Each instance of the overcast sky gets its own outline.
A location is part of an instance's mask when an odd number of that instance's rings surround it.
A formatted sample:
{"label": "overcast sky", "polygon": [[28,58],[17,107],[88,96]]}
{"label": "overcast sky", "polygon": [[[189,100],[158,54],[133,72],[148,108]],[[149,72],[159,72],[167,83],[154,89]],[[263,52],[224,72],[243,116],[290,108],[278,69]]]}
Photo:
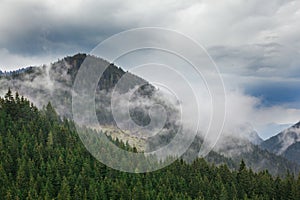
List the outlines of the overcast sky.
{"label": "overcast sky", "polygon": [[300,7],[300,1],[279,0],[265,1],[253,0],[249,1],[245,0],[201,0],[179,1],[172,0],[156,1],[128,1],[118,0],[114,1],[92,0],[66,0],[62,2],[51,0],[0,0],[0,70],[11,70],[32,65],[38,65],[53,62],[68,55],[72,55],[79,52],[89,52],[100,42],[112,35],[128,29],[149,26],[173,29],[191,37],[206,48],[220,69],[226,88],[230,91],[229,98],[239,99],[237,104],[246,110],[238,109],[243,113],[245,120],[253,124],[263,138],[269,137],[287,125],[294,123],[300,120]]}

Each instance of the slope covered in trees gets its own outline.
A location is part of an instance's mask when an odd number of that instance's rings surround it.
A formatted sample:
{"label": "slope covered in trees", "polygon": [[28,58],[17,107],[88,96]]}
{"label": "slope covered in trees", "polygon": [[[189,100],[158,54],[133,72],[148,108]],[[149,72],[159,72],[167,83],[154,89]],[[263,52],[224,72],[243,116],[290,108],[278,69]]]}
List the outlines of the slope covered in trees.
{"label": "slope covered in trees", "polygon": [[[0,193],[1,199],[126,199],[248,199],[300,199],[300,179],[288,173],[284,179],[272,177],[267,171],[255,173],[246,167],[243,161],[237,171],[232,171],[225,165],[215,166],[207,163],[204,159],[200,158],[189,164],[179,160],[164,169],[155,172],[139,174],[131,174],[110,169],[93,158],[85,149],[75,131],[74,124],[68,120],[60,118],[50,104],[39,110],[27,100],[18,94],[14,95],[9,91],[4,98],[0,98]],[[115,141],[117,145],[131,151],[135,150],[121,142]]]}

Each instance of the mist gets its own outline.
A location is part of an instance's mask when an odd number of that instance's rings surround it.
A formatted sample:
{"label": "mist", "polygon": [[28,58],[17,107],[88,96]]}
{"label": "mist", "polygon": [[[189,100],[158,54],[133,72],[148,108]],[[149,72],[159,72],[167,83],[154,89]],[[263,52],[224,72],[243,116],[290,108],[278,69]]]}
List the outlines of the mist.
{"label": "mist", "polygon": [[[125,91],[119,90],[118,91],[118,83],[114,89],[107,91],[96,91],[96,104],[96,110],[100,111],[99,116],[104,113],[109,121],[113,119],[116,123],[110,124],[118,127],[122,131],[132,132],[135,137],[152,138],[152,144],[159,143],[160,136],[169,134],[171,130],[178,130],[179,127],[185,127],[182,131],[186,138],[195,136],[194,131],[200,137],[205,139],[213,146],[215,151],[222,152],[226,151],[229,156],[242,151],[237,146],[242,147],[244,144],[244,151],[251,151],[251,147],[245,146],[249,141],[256,145],[261,142],[259,129],[265,128],[268,124],[293,122],[295,116],[300,116],[300,112],[295,109],[289,109],[283,106],[275,106],[267,107],[263,106],[262,99],[248,95],[241,91],[226,89],[226,116],[221,134],[219,135],[210,130],[210,123],[213,107],[211,103],[211,98],[208,94],[207,89],[201,80],[192,83],[197,86],[197,94],[192,90],[179,79],[177,74],[165,74],[156,69],[157,73],[156,80],[167,80],[162,84],[156,84],[160,81],[150,81],[156,88],[151,97],[136,95],[140,85]],[[37,107],[41,108],[49,102],[51,102],[56,110],[61,116],[72,117],[72,77],[68,72],[73,66],[64,60],[58,62],[28,69],[27,73],[21,73],[11,77],[2,76],[0,79],[0,93],[3,97],[8,88],[18,92],[26,97],[34,103]],[[138,118],[134,118],[133,112],[139,113]],[[158,133],[162,134],[156,137],[152,137]],[[198,121],[197,128],[194,124]],[[102,119],[98,119],[101,125]],[[142,75],[146,80],[148,78]]]}

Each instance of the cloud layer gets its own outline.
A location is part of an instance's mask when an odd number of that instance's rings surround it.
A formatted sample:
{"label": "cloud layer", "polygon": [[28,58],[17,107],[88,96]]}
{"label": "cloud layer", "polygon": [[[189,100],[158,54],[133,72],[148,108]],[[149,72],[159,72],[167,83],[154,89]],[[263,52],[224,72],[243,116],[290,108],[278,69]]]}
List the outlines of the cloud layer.
{"label": "cloud layer", "polygon": [[[299,56],[300,42],[300,2],[291,0],[276,0],[265,2],[240,0],[210,1],[206,0],[198,1],[194,0],[185,2],[169,0],[163,1],[116,1],[92,0],[88,1],[78,0],[66,0],[63,5],[57,1],[49,0],[42,1],[34,0],[23,1],[19,0],[2,0],[0,10],[0,70],[10,70],[31,65],[47,64],[65,56],[80,52],[89,52],[99,43],[113,34],[132,28],[150,26],[169,28],[184,33],[206,47],[220,69],[225,83],[230,104],[228,108],[230,121],[245,122],[253,123],[258,130],[266,130],[268,124],[276,125],[293,123],[300,120],[300,94],[299,90],[300,62]],[[267,134],[263,137],[271,136]]]}

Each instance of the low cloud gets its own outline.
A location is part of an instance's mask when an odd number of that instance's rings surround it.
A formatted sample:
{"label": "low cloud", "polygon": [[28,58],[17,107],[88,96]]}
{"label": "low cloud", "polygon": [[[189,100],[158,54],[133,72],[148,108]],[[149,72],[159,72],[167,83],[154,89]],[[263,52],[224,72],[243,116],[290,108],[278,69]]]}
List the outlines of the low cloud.
{"label": "low cloud", "polygon": [[[298,87],[300,73],[299,69],[300,29],[300,2],[277,0],[262,3],[258,0],[250,1],[239,0],[218,2],[205,0],[199,1],[178,2],[170,0],[145,2],[135,1],[83,1],[79,0],[71,1],[65,1],[63,5],[51,0],[40,1],[34,0],[29,1],[5,0],[1,2],[0,35],[0,70],[11,70],[28,66],[47,64],[65,56],[80,52],[88,52],[100,42],[112,35],[121,31],[131,28],[150,26],[169,28],[179,31],[193,38],[202,45],[206,47],[220,68],[227,90],[227,124],[225,129],[227,133],[240,132],[233,127],[250,122],[257,131],[263,130],[270,124],[288,124],[298,121],[300,116],[298,103],[300,99]],[[201,101],[202,108],[201,113],[209,113],[209,99]],[[294,89],[287,92],[287,88]],[[120,67],[126,67],[126,63]]]}

